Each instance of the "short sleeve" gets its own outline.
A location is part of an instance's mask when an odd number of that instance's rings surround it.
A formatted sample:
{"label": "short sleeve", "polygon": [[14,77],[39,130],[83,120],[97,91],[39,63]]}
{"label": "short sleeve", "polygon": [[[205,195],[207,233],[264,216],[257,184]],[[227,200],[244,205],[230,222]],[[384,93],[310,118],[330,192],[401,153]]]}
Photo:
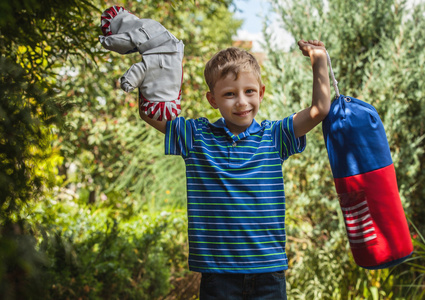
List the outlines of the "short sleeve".
{"label": "short sleeve", "polygon": [[165,144],[165,155],[180,155],[184,157],[188,156],[189,152],[192,148],[193,144],[194,129],[195,127],[194,120],[186,120],[182,117],[179,117],[174,120],[168,121],[166,125]]}
{"label": "short sleeve", "polygon": [[291,155],[303,152],[306,146],[306,135],[296,139],[293,127],[293,115],[292,115],[282,120],[277,121],[273,124],[272,129],[272,135],[274,138],[282,160],[288,159]]}

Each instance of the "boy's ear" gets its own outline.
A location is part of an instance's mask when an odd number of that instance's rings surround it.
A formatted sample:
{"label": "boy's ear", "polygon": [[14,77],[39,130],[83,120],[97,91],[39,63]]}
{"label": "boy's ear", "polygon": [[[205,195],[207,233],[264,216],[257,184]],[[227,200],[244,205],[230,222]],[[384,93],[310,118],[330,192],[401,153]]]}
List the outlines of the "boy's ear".
{"label": "boy's ear", "polygon": [[210,91],[206,93],[206,97],[211,106],[215,109],[219,108],[218,107],[216,103],[215,98],[212,92],[210,92]]}
{"label": "boy's ear", "polygon": [[262,102],[265,92],[265,85],[261,85],[263,86],[260,86],[259,94],[260,98],[260,103]]}

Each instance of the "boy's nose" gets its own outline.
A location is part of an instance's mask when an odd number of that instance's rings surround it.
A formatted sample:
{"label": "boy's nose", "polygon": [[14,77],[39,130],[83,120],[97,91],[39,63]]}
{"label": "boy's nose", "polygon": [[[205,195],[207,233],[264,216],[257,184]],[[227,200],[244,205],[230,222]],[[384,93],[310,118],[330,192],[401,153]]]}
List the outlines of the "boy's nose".
{"label": "boy's nose", "polygon": [[241,96],[239,96],[236,103],[237,106],[246,106],[247,104],[247,100],[245,96],[243,95]]}

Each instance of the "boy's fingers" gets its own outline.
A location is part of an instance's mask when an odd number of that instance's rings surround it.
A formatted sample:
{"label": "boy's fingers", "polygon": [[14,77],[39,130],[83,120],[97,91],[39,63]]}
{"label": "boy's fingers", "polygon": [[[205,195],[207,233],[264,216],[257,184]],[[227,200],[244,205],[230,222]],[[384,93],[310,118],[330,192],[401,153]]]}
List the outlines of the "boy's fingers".
{"label": "boy's fingers", "polygon": [[310,40],[306,41],[302,39],[298,41],[298,44],[300,50],[301,50],[303,55],[306,56],[310,56],[310,50],[315,48],[318,47],[323,47],[324,49],[324,43],[319,40]]}
{"label": "boy's fingers", "polygon": [[298,41],[298,45],[301,46],[301,44],[308,44],[316,46],[324,46],[324,43],[322,41],[318,40],[310,40],[306,41],[302,39]]}
{"label": "boy's fingers", "polygon": [[298,45],[300,50],[305,51],[302,49],[306,49],[304,48],[308,45],[307,44],[304,40],[300,40],[299,42],[298,40]]}

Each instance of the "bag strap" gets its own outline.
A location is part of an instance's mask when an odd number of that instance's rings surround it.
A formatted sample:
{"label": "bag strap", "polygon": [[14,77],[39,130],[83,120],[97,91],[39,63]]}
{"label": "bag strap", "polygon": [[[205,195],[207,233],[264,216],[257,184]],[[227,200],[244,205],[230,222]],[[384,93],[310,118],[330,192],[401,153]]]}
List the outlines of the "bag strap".
{"label": "bag strap", "polygon": [[332,68],[331,61],[330,57],[327,51],[326,50],[327,59],[330,70],[331,75],[333,83],[334,91],[335,89],[336,97],[334,98],[339,98],[340,96],[339,90],[337,85],[338,83],[335,78],[335,76]]}

